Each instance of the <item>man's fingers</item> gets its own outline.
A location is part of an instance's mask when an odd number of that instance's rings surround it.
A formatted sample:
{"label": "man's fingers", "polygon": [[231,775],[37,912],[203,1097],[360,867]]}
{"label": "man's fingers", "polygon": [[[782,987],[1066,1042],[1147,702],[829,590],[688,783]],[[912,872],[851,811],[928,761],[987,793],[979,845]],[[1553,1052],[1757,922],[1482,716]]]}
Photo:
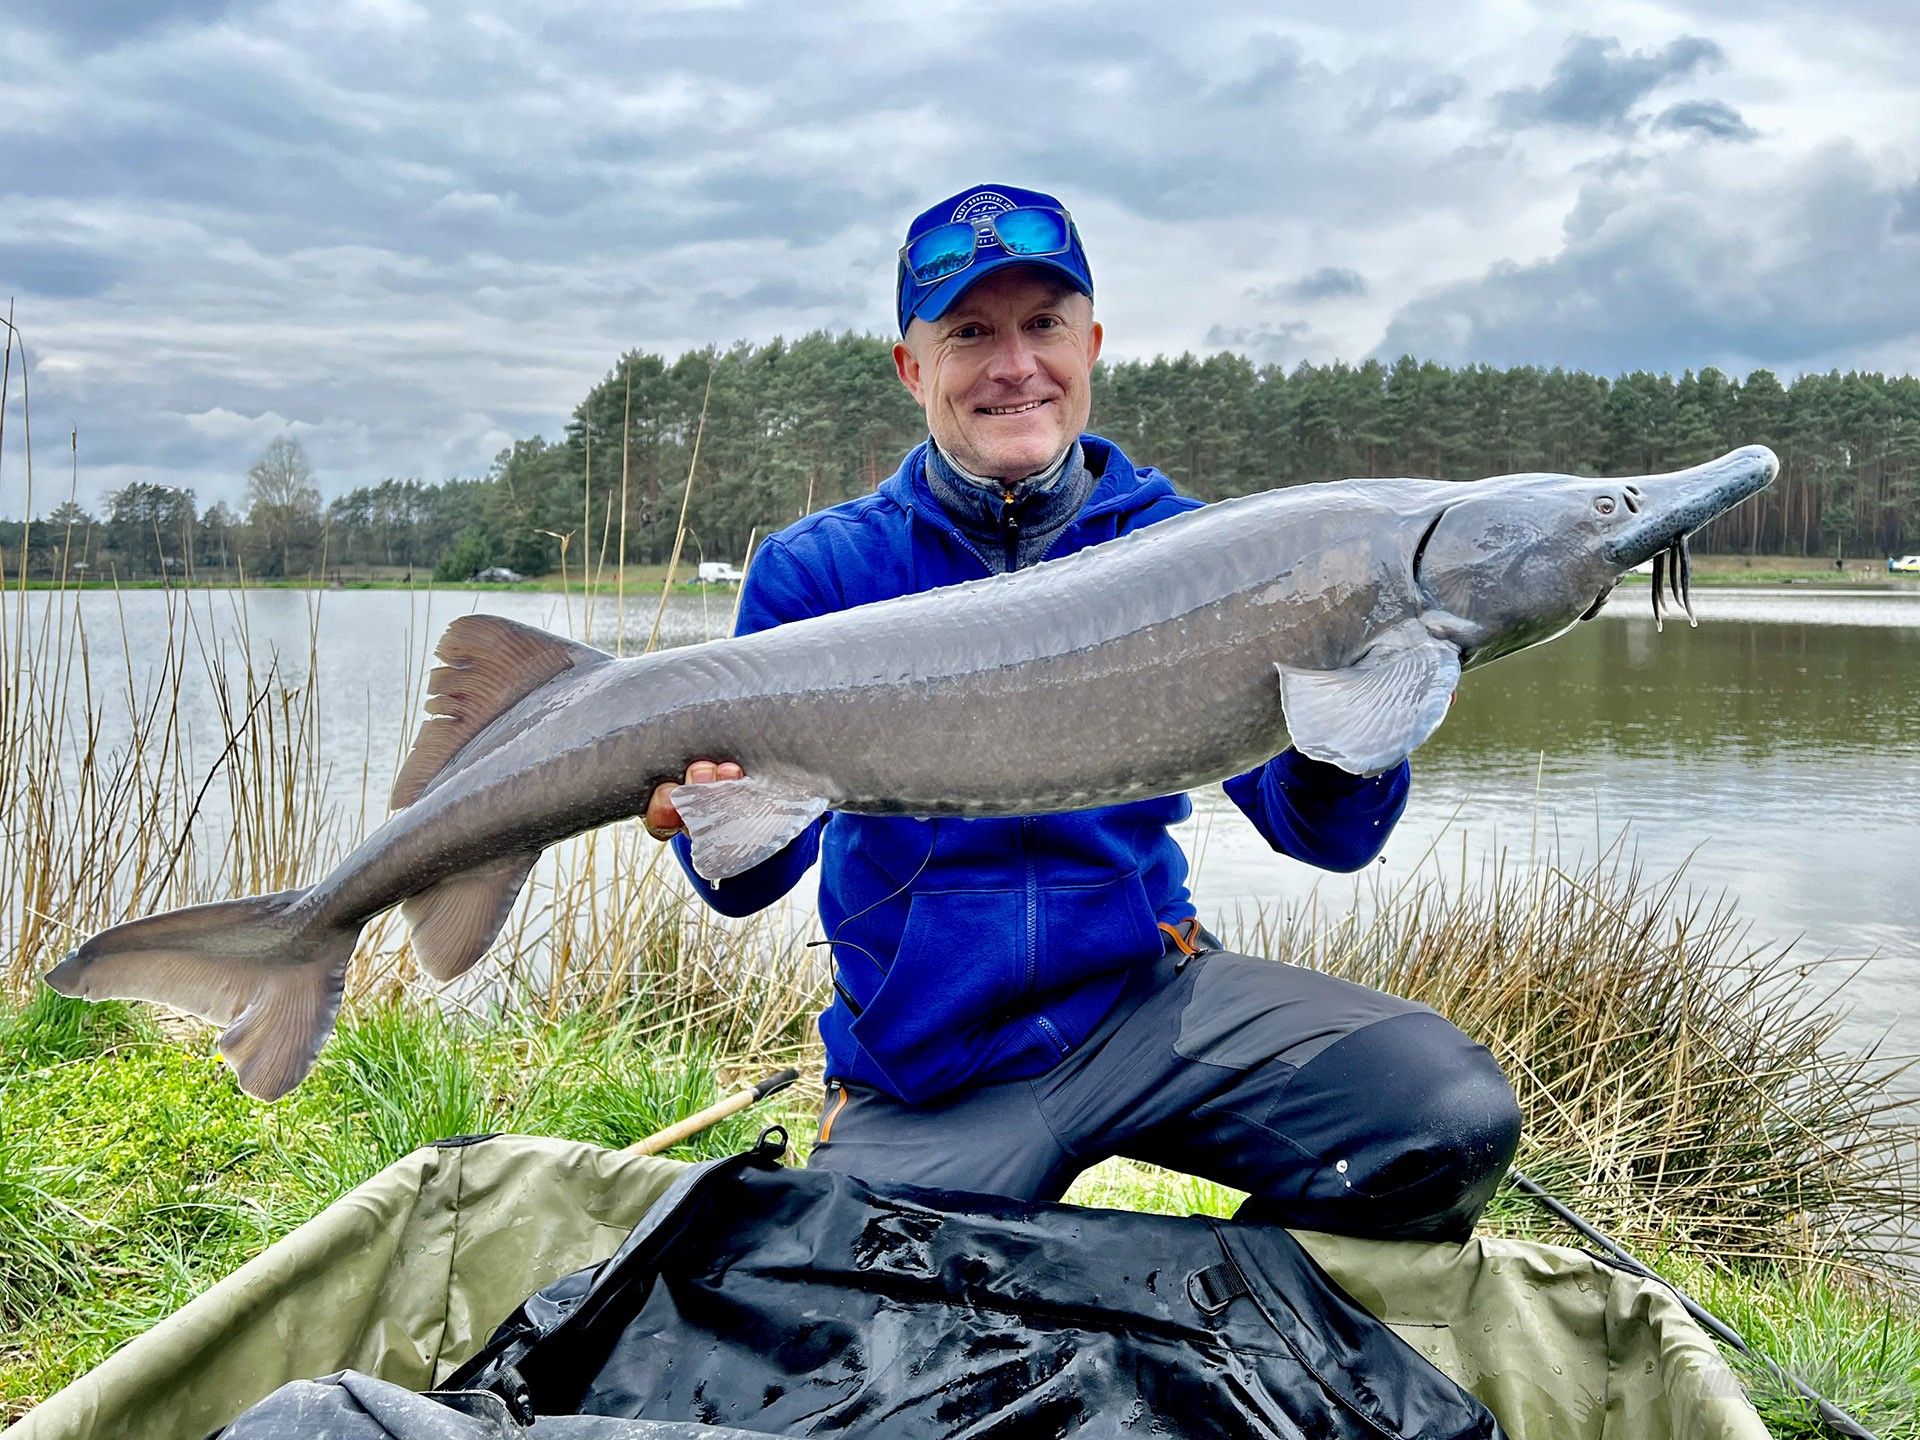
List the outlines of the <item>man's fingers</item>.
{"label": "man's fingers", "polygon": [[677,782],[668,781],[658,784],[650,797],[642,822],[654,838],[664,840],[683,828],[683,822],[678,812],[669,799],[672,790]]}
{"label": "man's fingers", "polygon": [[683,820],[669,798],[676,783],[697,784],[744,779],[743,767],[734,762],[717,762],[702,759],[691,762],[681,782],[667,781],[657,785],[649,801],[643,820],[646,827],[656,839],[665,839],[684,828]]}

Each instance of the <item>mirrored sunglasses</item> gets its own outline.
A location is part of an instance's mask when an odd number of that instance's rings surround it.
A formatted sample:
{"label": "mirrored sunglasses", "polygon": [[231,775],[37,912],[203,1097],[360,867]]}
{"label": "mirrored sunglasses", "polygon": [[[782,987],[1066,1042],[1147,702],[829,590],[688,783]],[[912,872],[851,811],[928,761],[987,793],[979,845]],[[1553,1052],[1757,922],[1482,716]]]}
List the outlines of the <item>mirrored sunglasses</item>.
{"label": "mirrored sunglasses", "polygon": [[1068,252],[1072,242],[1072,220],[1067,211],[1052,208],[1020,207],[975,220],[939,225],[901,247],[900,260],[916,283],[928,286],[963,270],[974,262],[982,243],[995,243],[1007,254],[1021,256],[1044,256]]}

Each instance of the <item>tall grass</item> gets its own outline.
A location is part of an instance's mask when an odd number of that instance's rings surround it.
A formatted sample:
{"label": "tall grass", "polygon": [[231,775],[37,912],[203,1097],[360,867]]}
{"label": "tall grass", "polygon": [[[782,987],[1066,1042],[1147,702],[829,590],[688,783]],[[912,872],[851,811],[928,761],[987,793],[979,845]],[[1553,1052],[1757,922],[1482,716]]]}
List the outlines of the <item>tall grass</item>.
{"label": "tall grass", "polygon": [[1515,1086],[1526,1119],[1519,1166],[1606,1228],[1655,1242],[1678,1237],[1725,1260],[1814,1262],[1884,1277],[1891,1256],[1913,1263],[1920,1157],[1914,1109],[1890,1085],[1906,1063],[1838,1043],[1840,968],[1750,938],[1729,897],[1690,892],[1683,872],[1652,878],[1642,873],[1624,838],[1598,857],[1567,865],[1556,854],[1481,876],[1444,877],[1437,869],[1366,907],[1372,919],[1301,912],[1284,923],[1255,923],[1241,940],[1251,948],[1426,1002],[1491,1048]]}

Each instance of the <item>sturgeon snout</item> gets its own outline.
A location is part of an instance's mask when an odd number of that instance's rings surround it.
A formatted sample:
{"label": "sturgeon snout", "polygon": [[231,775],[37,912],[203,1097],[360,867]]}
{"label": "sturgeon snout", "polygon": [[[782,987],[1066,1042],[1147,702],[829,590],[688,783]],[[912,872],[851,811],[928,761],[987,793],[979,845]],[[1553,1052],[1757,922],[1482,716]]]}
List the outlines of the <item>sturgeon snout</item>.
{"label": "sturgeon snout", "polygon": [[1687,538],[1702,526],[1771,483],[1780,468],[1776,454],[1766,446],[1753,444],[1691,469],[1633,480],[1622,485],[1622,501],[1641,519],[1603,547],[1606,560],[1623,571],[1653,559],[1652,604],[1657,626],[1662,622],[1667,600],[1679,606],[1694,624],[1690,593],[1691,563]]}

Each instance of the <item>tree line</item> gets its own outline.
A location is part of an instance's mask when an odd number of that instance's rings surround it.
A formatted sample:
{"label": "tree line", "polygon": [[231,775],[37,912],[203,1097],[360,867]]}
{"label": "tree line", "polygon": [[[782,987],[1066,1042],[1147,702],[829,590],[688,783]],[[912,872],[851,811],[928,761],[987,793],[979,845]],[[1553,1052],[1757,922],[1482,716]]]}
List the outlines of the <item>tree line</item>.
{"label": "tree line", "polygon": [[[889,340],[865,334],[816,335],[665,356],[631,351],[586,393],[560,437],[518,440],[478,479],[387,479],[324,503],[297,440],[277,439],[249,470],[245,511],[218,504],[198,511],[192,492],[136,483],[110,495],[99,517],[69,503],[34,523],[30,560],[34,571],[134,575],[237,567],[263,577],[382,567],[458,580],[494,564],[528,574],[669,557],[684,517],[686,558],[740,560],[750,543],[812,510],[870,491],[924,435],[924,417],[894,377]],[[1093,381],[1093,428],[1204,500],[1330,478],[1421,475],[1460,479],[1534,470],[1620,475],[1680,468],[1746,442],[1772,445],[1784,466],[1777,485],[1697,536],[1698,550],[1797,555],[1872,556],[1920,549],[1920,378],[1830,371],[1784,383],[1764,369],[1737,380],[1711,368],[1675,376],[1640,372],[1611,378],[1555,368],[1448,367],[1425,361],[1260,365],[1231,353],[1101,364]],[[17,565],[22,526],[0,524],[0,544]]]}

